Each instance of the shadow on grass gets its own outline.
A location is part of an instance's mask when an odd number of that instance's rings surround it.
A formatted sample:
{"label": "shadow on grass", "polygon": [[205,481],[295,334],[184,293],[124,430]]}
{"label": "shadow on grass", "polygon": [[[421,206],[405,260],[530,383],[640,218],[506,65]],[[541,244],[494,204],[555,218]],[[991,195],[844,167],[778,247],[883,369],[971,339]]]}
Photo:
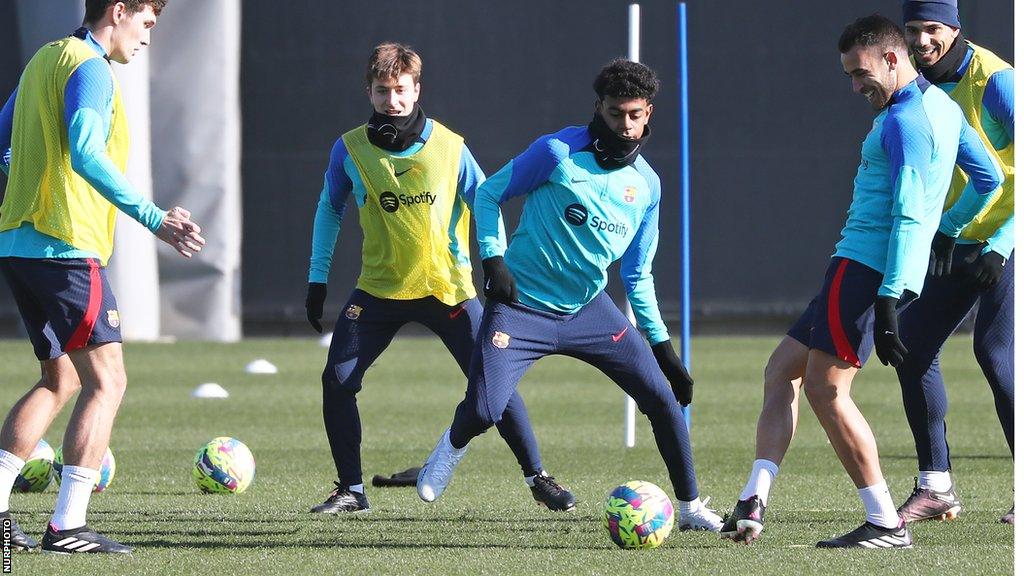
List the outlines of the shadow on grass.
{"label": "shadow on grass", "polygon": [[[210,549],[228,548],[235,549],[257,549],[264,548],[281,549],[285,548],[304,549],[310,548],[319,549],[364,550],[389,549],[469,550],[474,549],[543,550],[575,551],[582,550],[607,551],[619,551],[610,541],[605,545],[600,545],[573,543],[565,545],[522,543],[497,543],[493,542],[471,543],[405,542],[383,541],[376,543],[331,542],[327,541],[295,542],[268,542],[250,543],[203,541],[189,542],[174,542],[166,540],[143,540],[130,542],[138,547],[137,552],[150,548],[166,548],[179,550],[183,547],[187,548]],[[722,547],[709,543],[687,543],[686,549],[713,549]]]}

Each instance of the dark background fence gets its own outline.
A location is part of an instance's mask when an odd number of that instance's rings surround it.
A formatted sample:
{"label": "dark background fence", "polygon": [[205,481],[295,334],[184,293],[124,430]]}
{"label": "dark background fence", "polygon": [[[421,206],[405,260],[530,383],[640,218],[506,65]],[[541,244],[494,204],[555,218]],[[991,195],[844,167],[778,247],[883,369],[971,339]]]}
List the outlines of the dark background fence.
{"label": "dark background fence", "polygon": [[[428,114],[462,134],[486,173],[491,174],[540,135],[590,120],[594,99],[590,84],[603,62],[626,53],[626,1],[509,1],[445,0],[400,3],[245,0],[243,7],[242,99],[243,119],[243,314],[247,333],[292,333],[301,327],[313,214],[331,146],[342,132],[365,121],[370,113],[363,79],[366,59],[373,45],[389,40],[411,44],[424,58],[421,103]],[[864,2],[697,0],[689,3],[693,313],[697,328],[747,331],[792,317],[815,293],[846,215],[861,143],[873,114],[863,97],[853,93],[840,67],[836,41],[846,23],[874,11],[898,20],[901,4],[895,0]],[[667,321],[677,319],[679,303],[679,88],[676,2],[643,2],[641,59],[659,71],[663,89],[655,101],[652,138],[644,154],[662,177],[663,191],[661,245],[654,265],[658,293]],[[1014,7],[1010,0],[961,1],[961,18],[966,36],[1012,60]],[[355,207],[350,206],[339,240],[330,281],[327,316],[337,314],[358,276],[360,235]],[[13,2],[1,2],[0,87],[6,93],[16,85],[20,67]],[[615,274],[608,288],[615,297],[622,293]],[[505,212],[512,223],[518,218],[517,205]]]}

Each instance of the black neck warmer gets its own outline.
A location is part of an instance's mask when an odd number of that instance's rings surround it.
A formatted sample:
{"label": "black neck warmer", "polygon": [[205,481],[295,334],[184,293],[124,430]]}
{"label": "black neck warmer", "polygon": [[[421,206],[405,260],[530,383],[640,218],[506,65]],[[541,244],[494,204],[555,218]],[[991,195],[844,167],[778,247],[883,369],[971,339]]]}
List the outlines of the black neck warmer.
{"label": "black neck warmer", "polygon": [[406,116],[391,116],[374,112],[367,125],[367,137],[373,145],[392,152],[400,152],[409,148],[420,138],[426,122],[426,117],[420,106],[416,104],[412,113]]}
{"label": "black neck warmer", "polygon": [[929,82],[933,84],[938,84],[952,82],[958,82],[960,78],[958,71],[963,62],[969,48],[961,32],[955,39],[946,54],[933,65],[929,67],[921,67],[920,71]]}
{"label": "black neck warmer", "polygon": [[624,138],[612,131],[600,115],[596,113],[588,128],[590,135],[593,140],[587,149],[594,153],[598,163],[603,169],[612,170],[632,165],[639,154],[641,149],[650,137],[650,127],[645,125],[643,134],[639,139],[633,140]]}

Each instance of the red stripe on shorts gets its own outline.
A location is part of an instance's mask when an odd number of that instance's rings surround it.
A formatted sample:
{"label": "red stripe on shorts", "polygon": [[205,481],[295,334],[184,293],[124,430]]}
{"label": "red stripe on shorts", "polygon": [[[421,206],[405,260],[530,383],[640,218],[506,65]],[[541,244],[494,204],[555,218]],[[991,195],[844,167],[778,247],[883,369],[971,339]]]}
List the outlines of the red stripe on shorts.
{"label": "red stripe on shorts", "polygon": [[90,258],[88,262],[90,267],[89,274],[90,278],[89,297],[85,315],[66,345],[65,353],[87,347],[99,314],[102,301],[102,286],[98,261]]}
{"label": "red stripe on shorts", "polygon": [[849,260],[842,258],[840,262],[829,289],[828,304],[828,317],[829,331],[832,337],[834,347],[839,358],[852,364],[856,367],[861,368],[861,363],[849,341],[843,328],[840,307],[840,290],[845,270]]}

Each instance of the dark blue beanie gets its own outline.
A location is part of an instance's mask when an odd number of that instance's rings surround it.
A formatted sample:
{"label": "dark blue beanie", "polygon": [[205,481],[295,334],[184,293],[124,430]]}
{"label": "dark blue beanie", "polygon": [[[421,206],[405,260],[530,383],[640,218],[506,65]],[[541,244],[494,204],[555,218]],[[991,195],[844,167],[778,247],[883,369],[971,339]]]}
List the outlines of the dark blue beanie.
{"label": "dark blue beanie", "polygon": [[903,0],[903,19],[904,23],[912,21],[934,21],[942,23],[954,28],[961,28],[958,16],[957,0]]}

